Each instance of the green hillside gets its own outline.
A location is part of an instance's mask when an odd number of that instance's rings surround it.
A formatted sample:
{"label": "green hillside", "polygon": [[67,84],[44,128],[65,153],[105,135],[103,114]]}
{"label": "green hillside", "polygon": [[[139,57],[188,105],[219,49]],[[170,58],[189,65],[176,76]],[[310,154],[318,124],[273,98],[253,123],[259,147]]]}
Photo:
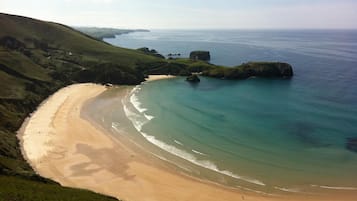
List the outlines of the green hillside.
{"label": "green hillside", "polygon": [[108,196],[97,194],[86,190],[82,190],[70,188],[62,187],[55,183],[47,182],[40,182],[37,180],[26,179],[19,177],[0,175],[0,201],[45,201],[49,200],[54,201],[81,201],[79,200],[88,201],[113,201],[118,200]]}
{"label": "green hillside", "polygon": [[[155,57],[137,51],[115,47],[86,35],[64,25],[36,20],[29,18],[4,14],[0,14],[0,105],[0,176],[0,200],[112,200],[114,199],[85,191],[65,188],[61,188],[58,184],[52,183],[37,176],[31,168],[22,157],[16,136],[16,132],[27,115],[35,109],[41,101],[58,89],[72,83],[89,81],[100,83],[110,82],[116,84],[138,84],[144,80],[144,74],[138,70],[137,65],[144,66],[161,61]],[[37,192],[38,196],[33,192]]]}

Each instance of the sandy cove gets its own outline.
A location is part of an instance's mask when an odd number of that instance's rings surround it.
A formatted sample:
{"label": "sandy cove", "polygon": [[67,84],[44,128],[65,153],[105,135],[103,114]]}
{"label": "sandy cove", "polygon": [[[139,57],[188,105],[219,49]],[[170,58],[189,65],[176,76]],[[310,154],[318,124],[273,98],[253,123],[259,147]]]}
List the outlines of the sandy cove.
{"label": "sandy cove", "polygon": [[166,79],[176,78],[178,76],[170,75],[149,75],[147,79],[146,77],[146,80],[147,82],[159,80]]}
{"label": "sandy cove", "polygon": [[171,201],[175,200],[182,201],[227,201],[248,200],[252,201],[285,200],[334,200],[350,200],[333,197],[317,199],[313,197],[268,197],[225,187],[186,176],[174,171],[171,171],[156,165],[125,144],[81,117],[80,112],[83,105],[88,101],[106,90],[104,86],[92,84],[77,84],[69,86],[58,91],[42,104],[23,125],[18,134],[25,158],[40,175],[54,180],[65,186],[88,189],[97,192],[113,196],[128,201]]}

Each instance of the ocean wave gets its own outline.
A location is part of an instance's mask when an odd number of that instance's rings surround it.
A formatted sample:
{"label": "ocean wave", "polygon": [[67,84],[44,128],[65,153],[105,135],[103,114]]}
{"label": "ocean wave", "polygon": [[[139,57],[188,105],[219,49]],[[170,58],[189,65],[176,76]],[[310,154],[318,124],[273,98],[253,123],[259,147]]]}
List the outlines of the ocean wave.
{"label": "ocean wave", "polygon": [[174,165],[179,167],[180,168],[189,172],[193,172],[191,170],[187,168],[177,164],[177,163],[172,162],[174,161],[169,160],[166,158],[158,155],[152,152],[150,152],[151,154],[160,159],[170,163]]}
{"label": "ocean wave", "polygon": [[140,90],[141,90],[141,89],[140,85],[138,85],[134,87],[129,94],[131,94]]}
{"label": "ocean wave", "polygon": [[197,154],[206,156],[207,154],[200,152],[196,150],[192,149],[191,151]]}
{"label": "ocean wave", "polygon": [[265,186],[265,184],[259,180],[243,176],[238,175],[230,171],[226,170],[220,170],[213,162],[206,160],[198,160],[194,155],[187,152],[183,150],[179,149],[172,145],[170,145],[155,138],[155,136],[148,135],[147,133],[142,132],[142,127],[150,121],[142,114],[147,108],[140,108],[141,103],[137,100],[137,96],[135,94],[136,90],[138,90],[137,85],[132,91],[129,95],[130,95],[130,102],[140,114],[130,110],[128,106],[126,105],[124,100],[122,100],[123,108],[125,113],[128,118],[132,123],[136,130],[147,140],[151,143],[164,150],[174,155],[190,162],[198,166],[211,170],[230,177],[248,182],[254,184],[258,185]]}
{"label": "ocean wave", "polygon": [[142,128],[142,126],[143,126],[149,121],[145,120],[143,121],[141,116],[134,112],[130,111],[130,109],[124,104],[123,103],[123,108],[126,115],[132,123],[136,130],[138,130],[140,132]]}
{"label": "ocean wave", "polygon": [[288,188],[278,187],[274,187],[275,189],[286,192],[295,193],[299,193],[302,192],[298,189],[294,188]]}
{"label": "ocean wave", "polygon": [[120,128],[119,130],[120,124],[119,122],[112,122],[112,126],[111,124],[112,130],[113,128],[116,132],[120,133]]}
{"label": "ocean wave", "polygon": [[180,145],[183,146],[183,145],[180,141],[174,140],[175,143]]}
{"label": "ocean wave", "polygon": [[147,112],[147,108],[143,108],[141,107],[142,103],[139,100],[136,94],[141,88],[139,86],[135,86],[137,87],[134,87],[132,91],[130,93],[130,100],[131,104],[135,107],[135,109],[141,113],[145,112],[146,110]]}
{"label": "ocean wave", "polygon": [[357,187],[340,187],[332,186],[316,185],[310,185],[313,187],[317,187],[325,189],[340,190],[353,190],[353,191],[357,190]]}
{"label": "ocean wave", "polygon": [[149,135],[146,133],[139,131],[148,141],[162,149],[172,154],[188,161],[194,164],[199,166],[219,173],[228,176],[251,183],[259,185],[265,185],[264,183],[258,180],[240,176],[233,173],[227,170],[219,170],[217,166],[212,162],[207,160],[199,160],[193,155],[183,150],[179,149],[174,146],[167,144],[166,143],[156,139],[154,136]]}
{"label": "ocean wave", "polygon": [[148,115],[144,113],[145,118],[150,121],[151,120],[155,118],[154,116]]}
{"label": "ocean wave", "polygon": [[248,191],[253,192],[264,195],[271,196],[278,196],[275,194],[268,193],[261,191],[255,190],[241,186],[236,186],[237,188]]}

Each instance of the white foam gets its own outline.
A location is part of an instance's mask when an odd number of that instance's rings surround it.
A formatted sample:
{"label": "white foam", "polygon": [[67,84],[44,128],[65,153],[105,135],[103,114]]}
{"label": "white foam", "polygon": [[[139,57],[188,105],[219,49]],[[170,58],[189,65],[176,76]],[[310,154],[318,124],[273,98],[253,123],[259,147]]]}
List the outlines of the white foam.
{"label": "white foam", "polygon": [[209,169],[222,174],[228,176],[238,179],[243,180],[247,182],[259,185],[265,185],[264,183],[258,180],[240,176],[233,173],[227,170],[219,170],[217,166],[212,162],[207,160],[199,160],[193,155],[183,150],[179,149],[174,146],[165,143],[159,140],[158,140],[153,136],[147,134],[143,132],[139,131],[148,141],[166,151],[174,155],[184,159],[194,164],[204,168]]}
{"label": "white foam", "polygon": [[111,124],[112,130],[113,128],[116,132],[120,133],[120,128],[119,130],[120,123],[118,122],[112,122],[112,126]]}
{"label": "white foam", "polygon": [[131,91],[130,94],[131,94],[139,90],[141,90],[140,85],[135,86]]}
{"label": "white foam", "polygon": [[146,108],[142,108],[141,106],[142,104],[139,100],[136,94],[140,89],[141,91],[140,85],[139,85],[135,87],[134,87],[130,93],[130,100],[131,104],[135,107],[135,109],[141,113],[145,112],[146,111],[148,110]]}
{"label": "white foam", "polygon": [[321,185],[323,186],[317,185],[310,185],[313,187],[317,187],[325,189],[340,190],[357,190],[357,187],[339,187],[331,186],[327,186]]}
{"label": "white foam", "polygon": [[288,188],[278,187],[274,187],[275,189],[280,190],[286,192],[297,193],[301,192],[299,189],[295,188]]}
{"label": "white foam", "polygon": [[150,121],[151,120],[155,118],[154,116],[148,115],[144,113],[145,118]]}
{"label": "white foam", "polygon": [[130,97],[130,102],[132,103],[136,110],[140,112],[141,113],[145,112],[146,111],[148,110],[145,108],[141,108],[141,103],[138,99],[138,98],[134,92]]}
{"label": "white foam", "polygon": [[123,105],[124,111],[126,115],[130,120],[135,128],[140,132],[142,128],[142,126],[146,124],[147,123],[147,119],[146,121],[141,120],[141,116],[139,115],[134,112],[130,111],[128,108],[124,103]]}
{"label": "white foam", "polygon": [[206,156],[206,154],[193,149],[192,148],[192,152],[196,153],[197,154]]}
{"label": "white foam", "polygon": [[263,191],[259,191],[255,190],[240,186],[236,186],[236,187],[244,190],[253,192],[264,195],[273,196],[277,196],[277,195],[264,192]]}
{"label": "white foam", "polygon": [[180,141],[174,140],[175,143],[179,145],[183,146],[183,145]]}
{"label": "white foam", "polygon": [[174,165],[179,167],[180,168],[185,170],[189,172],[193,172],[191,170],[185,167],[179,165],[175,163],[170,160],[166,159],[166,158],[153,153],[154,152],[150,152],[151,154],[160,159],[170,163]]}

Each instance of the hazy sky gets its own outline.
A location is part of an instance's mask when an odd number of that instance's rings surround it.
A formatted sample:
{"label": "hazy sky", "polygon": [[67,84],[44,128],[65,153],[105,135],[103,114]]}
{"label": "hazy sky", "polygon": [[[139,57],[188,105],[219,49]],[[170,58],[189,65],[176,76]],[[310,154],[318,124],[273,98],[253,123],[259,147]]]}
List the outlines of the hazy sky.
{"label": "hazy sky", "polygon": [[338,28],[357,29],[357,0],[21,0],[0,0],[0,12],[29,16],[35,18],[63,23],[68,25],[83,26],[115,27],[122,28],[147,28],[151,29],[158,28],[216,29],[225,28],[230,29],[243,28],[283,28],[287,29],[304,28]]}

